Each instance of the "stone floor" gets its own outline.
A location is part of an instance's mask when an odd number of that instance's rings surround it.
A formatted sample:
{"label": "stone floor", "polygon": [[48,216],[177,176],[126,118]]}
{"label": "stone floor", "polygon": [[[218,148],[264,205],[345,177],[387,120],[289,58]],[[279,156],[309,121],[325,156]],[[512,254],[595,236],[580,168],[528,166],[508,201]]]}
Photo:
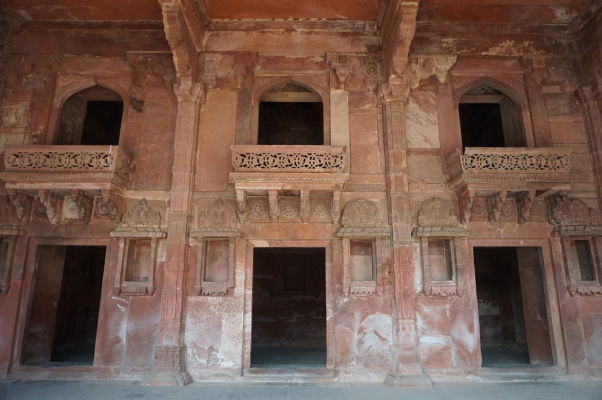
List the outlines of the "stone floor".
{"label": "stone floor", "polygon": [[386,399],[421,400],[484,400],[602,400],[602,381],[576,381],[528,383],[468,383],[438,384],[432,389],[394,389],[381,385],[336,384],[194,384],[182,388],[141,386],[138,382],[108,381],[0,381],[0,400],[70,400],[74,399],[97,400],[138,399],[210,400],[227,399],[233,400],[274,399],[382,400]]}

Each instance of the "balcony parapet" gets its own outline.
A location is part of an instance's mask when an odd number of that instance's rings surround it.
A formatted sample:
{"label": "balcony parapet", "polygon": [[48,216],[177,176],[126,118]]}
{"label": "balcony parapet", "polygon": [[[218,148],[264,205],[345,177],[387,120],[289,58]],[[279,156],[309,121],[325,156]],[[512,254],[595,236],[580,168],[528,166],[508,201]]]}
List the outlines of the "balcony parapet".
{"label": "balcony parapet", "polygon": [[256,146],[232,146],[232,164],[235,172],[345,172],[345,146],[301,146],[279,145],[258,145]]}
{"label": "balcony parapet", "polygon": [[0,175],[7,188],[20,189],[102,189],[111,190],[117,188],[129,188],[133,174],[134,165],[130,157],[117,146],[69,146],[42,145],[38,146],[7,146],[4,153],[4,172]]}
{"label": "balcony parapet", "polygon": [[557,183],[571,183],[571,154],[570,150],[552,147],[548,148],[476,148],[466,148],[464,154],[455,153],[447,159],[449,175],[449,181],[452,186],[459,184],[475,184],[492,185],[498,189],[500,185],[521,185],[526,183],[546,186]]}

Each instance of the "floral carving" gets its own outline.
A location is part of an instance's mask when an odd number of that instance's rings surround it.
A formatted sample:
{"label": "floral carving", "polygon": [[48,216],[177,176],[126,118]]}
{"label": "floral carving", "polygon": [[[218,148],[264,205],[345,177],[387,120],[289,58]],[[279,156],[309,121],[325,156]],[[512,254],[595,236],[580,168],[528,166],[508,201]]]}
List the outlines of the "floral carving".
{"label": "floral carving", "polygon": [[338,231],[338,236],[372,236],[370,237],[386,236],[390,234],[389,227],[384,225],[383,212],[378,202],[361,198],[347,202],[343,211],[341,218],[342,227]]}
{"label": "floral carving", "polygon": [[566,153],[548,154],[541,153],[525,154],[481,153],[462,154],[461,159],[462,169],[466,172],[480,171],[499,172],[519,172],[526,173],[549,172],[561,172],[568,173],[570,169],[571,163],[570,155]]}
{"label": "floral carving", "polygon": [[234,155],[234,169],[240,171],[255,171],[276,170],[280,171],[313,172],[342,171],[344,168],[344,153],[331,153],[327,152],[323,153],[314,152],[298,153],[274,152],[242,152]]}
{"label": "floral carving", "polygon": [[285,219],[289,220],[291,219],[295,219],[299,217],[300,210],[299,203],[299,199],[295,198],[281,198],[279,202],[280,212],[280,216]]}
{"label": "floral carving", "polygon": [[361,198],[348,202],[346,205],[342,215],[342,225],[350,227],[363,227],[382,226],[382,214],[380,208],[376,202]]}
{"label": "floral carving", "polygon": [[318,221],[330,222],[331,218],[331,210],[330,212],[331,201],[328,199],[311,199],[311,220]]}
{"label": "floral carving", "polygon": [[7,169],[20,170],[95,170],[100,171],[109,170],[113,169],[114,157],[112,153],[103,151],[97,152],[90,151],[86,152],[33,151],[31,152],[23,151],[19,151],[13,152],[7,151],[7,157],[5,163]]}
{"label": "floral carving", "polygon": [[425,227],[449,227],[458,225],[458,218],[451,202],[438,197],[434,197],[422,202],[418,215],[418,225]]}
{"label": "floral carving", "polygon": [[255,198],[249,198],[247,203],[248,215],[249,219],[263,221],[269,218],[269,207],[267,199],[263,197],[259,197]]}
{"label": "floral carving", "polygon": [[117,200],[111,196],[104,197],[96,198],[95,212],[96,216],[102,218],[113,220],[119,219],[120,212],[121,208]]}

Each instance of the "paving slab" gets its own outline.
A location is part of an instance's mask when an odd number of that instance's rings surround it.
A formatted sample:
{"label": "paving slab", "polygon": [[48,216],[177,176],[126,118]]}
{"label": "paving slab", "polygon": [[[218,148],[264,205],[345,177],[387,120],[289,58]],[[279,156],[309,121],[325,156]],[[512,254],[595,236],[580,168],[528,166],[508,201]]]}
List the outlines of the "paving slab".
{"label": "paving slab", "polygon": [[397,399],[402,400],[566,400],[602,400],[602,381],[532,382],[508,383],[455,383],[437,384],[431,389],[397,389],[375,384],[300,384],[272,383],[250,384],[246,383],[194,384],[184,387],[158,387],[144,386],[137,382],[111,381],[0,381],[0,400],[7,400],[98,400],[160,399],[181,400],[217,400],[221,399],[236,400],[273,399],[381,400]]}

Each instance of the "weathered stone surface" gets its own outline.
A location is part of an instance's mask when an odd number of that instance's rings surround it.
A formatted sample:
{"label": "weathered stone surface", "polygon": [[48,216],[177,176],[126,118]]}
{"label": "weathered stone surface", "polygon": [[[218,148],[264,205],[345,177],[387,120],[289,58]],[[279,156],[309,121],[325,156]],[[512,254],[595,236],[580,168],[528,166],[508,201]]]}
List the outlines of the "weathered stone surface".
{"label": "weathered stone surface", "polygon": [[[467,376],[486,364],[486,345],[508,343],[528,351],[531,365],[553,365],[572,373],[602,376],[602,221],[602,30],[600,6],[577,1],[468,2],[368,0],[297,3],[269,0],[247,4],[237,0],[125,1],[117,5],[105,0],[47,2],[6,0],[4,7],[11,24],[0,33],[0,149],[3,153],[0,213],[0,376],[53,377],[56,371],[46,366],[52,355],[65,246],[103,246],[107,249],[98,312],[85,314],[98,322],[92,365],[84,368],[95,378],[140,378],[151,384],[184,384],[190,380],[237,379],[253,371],[252,351],[259,332],[263,344],[286,343],[283,333],[326,346],[324,367],[333,379],[383,381],[399,386],[425,384],[428,375]],[[264,300],[279,299],[264,314],[254,311],[254,250],[266,248],[324,249],[324,285],[311,296],[303,292],[303,275],[264,274]],[[322,145],[262,144],[259,112],[266,92],[270,102],[322,103]],[[469,145],[460,104],[485,104],[499,109],[497,128],[520,136],[520,147]],[[510,298],[481,283],[484,276],[507,267],[498,260],[474,256],[484,247],[516,254],[516,281]],[[122,110],[116,143],[91,143],[113,128],[101,122],[110,112],[92,115],[96,103],[120,103]],[[491,137],[490,116],[479,113],[476,136]],[[62,132],[83,143],[58,147]],[[61,377],[78,377],[79,368],[62,367]],[[302,112],[271,117],[295,120]],[[306,128],[286,132],[285,138],[303,134]],[[67,103],[76,94],[80,103]]]}

